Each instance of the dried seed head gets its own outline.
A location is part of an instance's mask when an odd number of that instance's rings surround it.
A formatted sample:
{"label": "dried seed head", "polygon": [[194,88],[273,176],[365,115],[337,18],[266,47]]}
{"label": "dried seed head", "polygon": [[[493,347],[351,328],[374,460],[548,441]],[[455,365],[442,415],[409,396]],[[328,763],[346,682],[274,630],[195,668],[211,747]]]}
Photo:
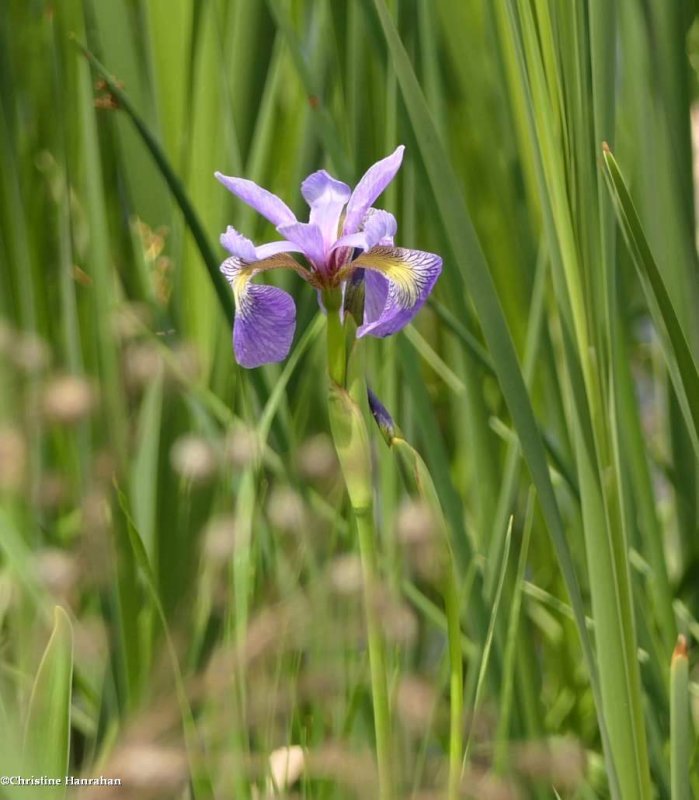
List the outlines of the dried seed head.
{"label": "dried seed head", "polygon": [[0,427],[0,491],[18,491],[22,487],[25,477],[27,458],[27,447],[26,442],[21,432],[14,428],[8,427]]}
{"label": "dried seed head", "polygon": [[176,345],[172,351],[175,363],[174,369],[175,373],[175,377],[185,385],[189,386],[197,382],[202,373],[202,367],[200,355],[197,346],[191,342],[181,342]]}
{"label": "dried seed head", "polygon": [[16,333],[10,324],[0,318],[0,355],[5,356],[10,355],[14,346],[16,337]]}
{"label": "dried seed head", "polygon": [[326,434],[319,434],[310,438],[300,446],[297,455],[297,466],[301,477],[308,481],[325,485],[335,482],[339,475],[339,464],[331,438]]}
{"label": "dried seed head", "polygon": [[17,585],[16,578],[7,572],[0,573],[0,618],[6,618],[8,611],[14,607],[17,608],[22,601],[23,593],[22,588]]}
{"label": "dried seed head", "polygon": [[36,553],[34,568],[39,582],[53,596],[69,605],[77,583],[79,570],[75,558],[64,551],[56,548],[44,548]]}
{"label": "dried seed head", "polygon": [[133,797],[143,798],[172,797],[181,790],[186,781],[188,773],[188,763],[186,753],[180,748],[145,742],[134,742],[123,746],[115,753],[109,764],[109,773],[121,778],[122,784],[134,792]]}
{"label": "dried seed head", "polygon": [[405,646],[413,642],[417,636],[418,630],[418,623],[416,615],[410,607],[403,603],[388,590],[383,587],[377,591],[373,601],[380,618],[386,639],[399,645]]}
{"label": "dried seed head", "polygon": [[395,525],[396,535],[399,541],[405,545],[411,546],[433,541],[436,537],[437,530],[433,512],[426,503],[416,500],[406,500],[401,504],[396,515]]}
{"label": "dried seed head", "polygon": [[109,450],[103,449],[95,452],[92,463],[92,473],[96,481],[106,485],[112,484],[117,468],[117,463],[113,454]]}
{"label": "dried seed head", "polygon": [[302,747],[295,745],[276,749],[269,755],[269,769],[272,787],[278,791],[283,791],[292,786],[301,776],[305,767],[305,753]]}
{"label": "dried seed head", "polygon": [[258,434],[253,429],[244,427],[242,425],[235,428],[227,434],[224,443],[224,458],[227,464],[236,469],[243,469],[253,464],[261,455],[261,447]]}
{"label": "dried seed head", "polygon": [[136,392],[142,391],[149,383],[162,374],[164,367],[163,358],[157,346],[151,342],[138,342],[128,346],[124,352],[122,364],[125,382],[129,391]]}
{"label": "dried seed head", "polygon": [[67,480],[62,474],[56,471],[49,471],[42,474],[40,477],[35,499],[37,506],[43,510],[48,511],[54,510],[60,507],[67,497],[69,489]]}
{"label": "dried seed head", "polygon": [[424,735],[431,725],[439,700],[438,694],[433,685],[424,679],[417,676],[404,676],[399,683],[396,696],[396,706],[398,715],[404,726],[410,731],[417,735]]}
{"label": "dried seed head", "polygon": [[517,746],[514,752],[514,767],[522,775],[534,781],[545,782],[567,792],[576,790],[585,781],[586,765],[586,754],[580,743],[572,739],[561,738],[540,742],[529,742]]}
{"label": "dried seed head", "polygon": [[472,800],[523,800],[521,792],[513,782],[488,772],[472,769],[463,776],[462,783],[462,797]]}
{"label": "dried seed head", "polygon": [[184,479],[196,484],[202,484],[211,480],[216,473],[218,465],[217,455],[211,444],[205,439],[196,435],[188,434],[181,437],[174,442],[170,452],[170,460],[172,468]]}
{"label": "dried seed head", "polygon": [[111,323],[113,332],[116,338],[121,342],[125,342],[133,339],[147,331],[152,322],[152,314],[150,308],[144,303],[132,302],[123,304],[113,311]]}
{"label": "dried seed head", "polygon": [[75,657],[77,662],[84,665],[91,671],[98,668],[98,665],[104,664],[108,655],[108,637],[104,622],[99,617],[91,617],[86,619],[81,619],[74,623],[74,639]]}
{"label": "dried seed head", "polygon": [[437,523],[433,512],[427,504],[421,501],[408,500],[401,505],[397,513],[395,523],[396,537],[401,543],[408,561],[417,576],[428,582],[437,582],[443,574],[444,563],[443,556],[439,541]]}
{"label": "dried seed head", "polygon": [[270,494],[267,509],[267,515],[272,526],[281,533],[288,534],[299,534],[307,529],[308,521],[307,511],[302,498],[297,492],[287,486],[279,487],[275,486]]}
{"label": "dried seed head", "polygon": [[357,753],[339,744],[325,744],[306,753],[306,772],[313,777],[332,780],[344,786],[350,787],[355,792],[357,797],[370,798],[378,796],[377,791],[378,785],[376,765],[374,759],[368,752]]}
{"label": "dried seed head", "polygon": [[112,550],[109,540],[109,532],[111,521],[111,512],[108,495],[101,489],[95,487],[84,496],[81,506],[81,533],[79,559],[84,566],[83,575],[91,585],[102,586],[107,585],[113,578],[114,567]]}
{"label": "dried seed head", "polygon": [[34,374],[40,372],[46,368],[50,362],[50,350],[48,344],[36,334],[28,332],[22,332],[15,339],[11,353],[12,359],[16,367],[26,374]]}
{"label": "dried seed head", "polygon": [[211,519],[206,526],[203,533],[203,558],[214,566],[223,565],[229,561],[235,550],[235,518],[233,514],[217,516]]}
{"label": "dried seed head", "polygon": [[42,400],[42,408],[44,416],[51,422],[61,424],[72,425],[86,418],[93,410],[96,403],[96,394],[90,383],[83,378],[73,375],[56,376],[48,382],[44,388]]}
{"label": "dried seed head", "polygon": [[329,581],[331,590],[341,596],[350,596],[358,594],[362,591],[363,581],[362,567],[360,558],[354,554],[345,554],[334,559],[331,563],[329,569]]}

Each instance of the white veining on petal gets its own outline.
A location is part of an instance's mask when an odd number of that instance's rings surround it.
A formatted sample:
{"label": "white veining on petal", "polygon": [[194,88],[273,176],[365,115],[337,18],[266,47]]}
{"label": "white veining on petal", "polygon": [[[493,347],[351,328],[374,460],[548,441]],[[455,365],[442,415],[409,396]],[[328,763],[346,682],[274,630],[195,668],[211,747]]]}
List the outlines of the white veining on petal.
{"label": "white veining on petal", "polygon": [[428,252],[399,248],[376,246],[366,253],[360,256],[352,262],[353,266],[361,266],[367,269],[373,269],[383,274],[389,281],[389,303],[392,299],[398,307],[406,309],[411,307],[417,302],[430,280],[431,268],[434,263],[434,255]]}

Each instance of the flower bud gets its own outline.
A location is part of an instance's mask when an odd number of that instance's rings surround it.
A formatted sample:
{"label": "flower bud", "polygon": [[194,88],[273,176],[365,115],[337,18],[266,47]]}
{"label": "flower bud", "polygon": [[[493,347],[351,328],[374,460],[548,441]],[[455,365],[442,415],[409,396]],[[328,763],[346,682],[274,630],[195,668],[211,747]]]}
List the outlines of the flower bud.
{"label": "flower bud", "polygon": [[383,437],[388,445],[391,446],[396,435],[396,427],[393,419],[385,407],[371,389],[367,388],[369,406],[373,417]]}

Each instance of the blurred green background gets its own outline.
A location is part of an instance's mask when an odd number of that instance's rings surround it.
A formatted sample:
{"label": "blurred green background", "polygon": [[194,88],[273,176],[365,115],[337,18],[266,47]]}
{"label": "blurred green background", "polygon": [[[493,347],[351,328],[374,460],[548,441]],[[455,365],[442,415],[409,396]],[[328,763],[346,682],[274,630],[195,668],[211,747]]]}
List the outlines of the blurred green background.
{"label": "blurred green background", "polygon": [[[699,793],[694,723],[699,707],[694,655],[674,648],[678,634],[696,640],[699,614],[699,314],[692,130],[697,134],[698,8],[692,0],[578,0],[0,0],[0,772],[4,775],[117,776],[122,787],[81,787],[80,798],[376,798],[372,712],[355,536],[328,432],[322,315],[308,286],[275,275],[298,301],[297,336],[288,362],[248,372],[236,366],[231,349],[232,296],[216,270],[225,255],[217,239],[228,223],[259,243],[277,234],[213,179],[214,170],[255,180],[279,195],[304,219],[299,183],[319,167],[354,185],[368,166],[403,142],[408,150],[399,177],[378,202],[398,217],[398,243],[443,254],[444,270],[432,299],[413,325],[392,340],[366,340],[367,380],[430,468],[447,521],[460,594],[465,690],[463,798],[689,798]],[[430,518],[405,489],[391,453],[378,435],[373,446],[382,587],[380,607],[388,648],[395,760],[401,798],[444,798],[449,732],[445,624]],[[293,745],[305,748],[300,780],[274,779],[269,753]],[[62,797],[77,790],[63,787],[2,788],[0,797]]]}

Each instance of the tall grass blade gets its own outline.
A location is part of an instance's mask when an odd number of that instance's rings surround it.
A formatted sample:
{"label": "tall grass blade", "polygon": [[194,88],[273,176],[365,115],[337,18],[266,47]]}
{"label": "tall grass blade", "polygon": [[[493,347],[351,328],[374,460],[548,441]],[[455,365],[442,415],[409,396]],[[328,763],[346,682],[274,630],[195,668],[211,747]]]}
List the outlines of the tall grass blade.
{"label": "tall grass blade", "polygon": [[667,360],[667,365],[679,398],[695,451],[699,457],[699,369],[689,344],[690,339],[682,326],[659,268],[653,256],[638,215],[618,165],[609,147],[605,145],[603,149],[603,157],[609,189],[614,199],[619,223],[634,261],[655,322],[668,339],[663,351]]}
{"label": "tall grass blade", "polygon": [[[571,601],[597,707],[601,733],[607,755],[611,753],[592,647],[585,625],[585,615],[578,581],[549,474],[542,442],[509,332],[488,268],[462,195],[404,46],[382,0],[374,0],[407,108],[451,247],[477,308],[486,341],[492,354],[497,376],[520,438],[523,454],[537,489],[542,510],[559,559],[559,563]],[[608,762],[611,777],[615,773],[612,763]],[[464,303],[462,295],[455,302]]]}
{"label": "tall grass blade", "polygon": [[689,690],[688,683],[689,677],[687,643],[684,636],[680,636],[672,656],[670,669],[671,757],[671,800],[689,800],[691,795],[689,766],[691,749],[689,709]]}
{"label": "tall grass blade", "polygon": [[35,678],[25,728],[25,750],[26,768],[33,774],[61,780],[57,785],[32,787],[32,795],[39,800],[57,800],[67,794],[64,779],[68,771],[73,665],[73,635],[71,621],[62,607],[56,606],[54,612],[54,627]]}

